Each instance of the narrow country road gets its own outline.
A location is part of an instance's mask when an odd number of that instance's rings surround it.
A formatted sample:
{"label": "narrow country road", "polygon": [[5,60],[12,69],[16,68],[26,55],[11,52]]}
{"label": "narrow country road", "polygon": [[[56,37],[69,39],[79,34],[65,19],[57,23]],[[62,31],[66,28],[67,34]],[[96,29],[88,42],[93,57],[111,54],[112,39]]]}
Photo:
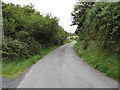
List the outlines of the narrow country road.
{"label": "narrow country road", "polygon": [[30,70],[26,75],[19,85],[18,88],[118,88],[118,83],[114,80],[109,78],[96,70],[94,70],[91,66],[87,64],[76,55],[73,49],[75,41],[71,43],[67,44],[60,47],[55,50],[54,50],[44,57],[39,61],[35,64],[34,64]]}

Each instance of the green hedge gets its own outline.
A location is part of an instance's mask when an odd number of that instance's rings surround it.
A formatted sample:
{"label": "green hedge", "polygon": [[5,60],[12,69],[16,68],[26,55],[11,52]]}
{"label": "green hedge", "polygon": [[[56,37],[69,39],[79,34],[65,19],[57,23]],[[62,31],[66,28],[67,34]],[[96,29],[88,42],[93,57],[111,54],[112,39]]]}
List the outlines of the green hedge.
{"label": "green hedge", "polygon": [[3,24],[4,28],[5,38],[3,41],[3,61],[12,61],[19,60],[19,58],[27,58],[33,55],[40,54],[40,49],[43,47],[53,45],[62,45],[65,40],[67,36],[67,32],[65,32],[63,28],[58,24],[59,20],[58,18],[54,17],[53,18],[51,14],[47,14],[46,16],[41,15],[40,12],[39,12],[35,10],[33,5],[27,5],[23,6],[17,5],[10,3],[7,4],[3,2],[2,4],[3,14]]}

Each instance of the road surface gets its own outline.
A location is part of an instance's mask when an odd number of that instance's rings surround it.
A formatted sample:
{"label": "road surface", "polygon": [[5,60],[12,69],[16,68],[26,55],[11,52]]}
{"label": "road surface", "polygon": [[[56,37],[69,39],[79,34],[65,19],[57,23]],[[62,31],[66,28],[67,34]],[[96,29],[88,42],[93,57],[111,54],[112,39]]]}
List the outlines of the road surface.
{"label": "road surface", "polygon": [[118,83],[114,80],[109,78],[96,70],[95,70],[87,64],[81,59],[76,55],[73,49],[74,45],[75,42],[72,42],[72,43],[64,45],[60,47],[55,50],[54,50],[44,57],[39,61],[35,64],[34,64],[30,70],[26,75],[23,80],[19,85],[18,88],[118,88]]}

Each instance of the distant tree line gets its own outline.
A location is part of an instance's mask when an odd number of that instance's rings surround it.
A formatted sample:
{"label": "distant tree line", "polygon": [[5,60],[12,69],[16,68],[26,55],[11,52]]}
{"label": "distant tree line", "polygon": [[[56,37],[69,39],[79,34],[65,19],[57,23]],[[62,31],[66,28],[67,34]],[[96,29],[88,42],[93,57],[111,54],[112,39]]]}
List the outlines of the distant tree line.
{"label": "distant tree line", "polygon": [[5,36],[4,39],[2,46],[3,54],[3,61],[13,61],[18,60],[21,58],[27,58],[33,55],[39,54],[40,52],[40,48],[46,47],[52,45],[62,45],[65,40],[67,36],[67,31],[66,33],[62,27],[58,25],[58,18],[54,17],[53,17],[49,14],[48,14],[45,16],[41,15],[40,12],[39,12],[35,10],[33,5],[26,5],[22,7],[23,6],[12,4],[13,3],[5,4],[7,3],[2,3],[3,14],[3,18],[4,36]]}
{"label": "distant tree line", "polygon": [[71,14],[73,18],[73,25],[77,25],[78,26],[76,32],[75,32],[79,37],[79,42],[83,43],[83,48],[85,49],[92,43],[93,43],[98,46],[104,48],[108,49],[113,52],[120,53],[120,2],[95,2],[97,3],[89,2],[79,2],[75,5],[74,10]]}

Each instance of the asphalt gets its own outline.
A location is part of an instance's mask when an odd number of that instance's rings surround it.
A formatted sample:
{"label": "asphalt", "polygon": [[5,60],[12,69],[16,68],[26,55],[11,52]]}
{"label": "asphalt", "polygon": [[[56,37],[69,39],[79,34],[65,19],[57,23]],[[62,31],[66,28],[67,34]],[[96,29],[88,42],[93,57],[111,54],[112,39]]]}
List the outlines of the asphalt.
{"label": "asphalt", "polygon": [[1,81],[0,85],[0,90],[1,90],[1,88],[17,88],[18,86],[24,78],[24,77],[30,69],[32,67],[30,67],[23,72],[22,73],[19,77],[15,77],[11,79],[4,77],[0,77],[0,81]]}
{"label": "asphalt", "polygon": [[77,56],[73,49],[75,42],[72,42],[72,43],[64,45],[54,50],[47,55],[45,56],[35,64],[33,65],[29,71],[25,76],[24,78],[19,85],[18,88],[118,88],[118,82],[106,76],[98,71],[94,69]]}

